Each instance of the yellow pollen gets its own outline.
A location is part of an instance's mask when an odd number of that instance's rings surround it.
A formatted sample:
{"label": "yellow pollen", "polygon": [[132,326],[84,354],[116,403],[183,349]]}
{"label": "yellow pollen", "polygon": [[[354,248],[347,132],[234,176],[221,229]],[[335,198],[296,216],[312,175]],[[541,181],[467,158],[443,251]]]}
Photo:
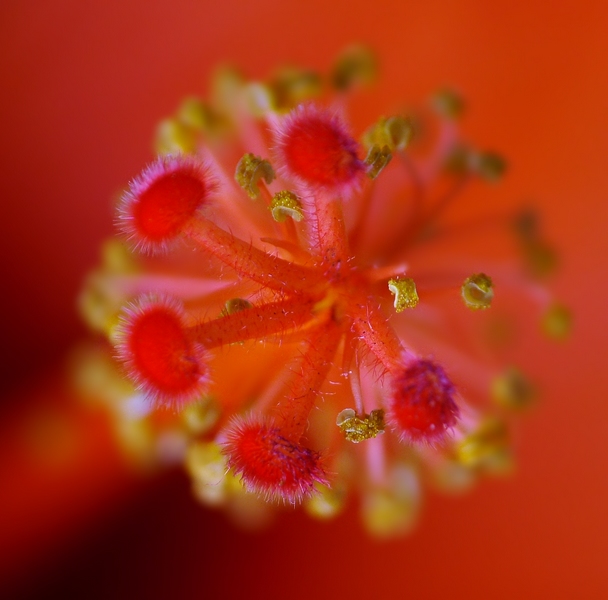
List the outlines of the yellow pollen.
{"label": "yellow pollen", "polygon": [[228,491],[227,464],[226,457],[222,454],[220,446],[214,442],[193,442],[187,449],[185,460],[185,466],[192,479],[194,492],[198,499],[208,505],[217,505],[225,501]]}
{"label": "yellow pollen", "polygon": [[304,506],[307,513],[312,516],[321,520],[327,520],[335,517],[341,512],[344,506],[346,497],[346,490],[343,484],[338,483],[334,483],[331,488],[320,484],[315,484],[315,493],[305,501]]}
{"label": "yellow pollen", "polygon": [[455,119],[461,116],[464,110],[465,106],[464,102],[461,96],[454,91],[449,89],[442,89],[434,94],[431,100],[431,104],[438,114],[449,119]]}
{"label": "yellow pollen", "polygon": [[572,322],[572,313],[568,308],[558,303],[554,303],[548,308],[543,317],[542,326],[544,333],[552,339],[563,340],[567,338],[571,332]]}
{"label": "yellow pollen", "polygon": [[493,381],[491,389],[491,394],[494,401],[505,408],[516,410],[526,408],[531,404],[534,399],[536,394],[533,386],[521,371],[513,367],[511,367]]}
{"label": "yellow pollen", "polygon": [[190,126],[181,122],[173,117],[160,122],[157,128],[155,144],[156,150],[160,155],[177,154],[191,154],[196,150],[197,142],[197,132]]}
{"label": "yellow pollen", "polygon": [[251,199],[255,199],[259,196],[260,192],[258,184],[262,178],[269,185],[275,178],[275,174],[270,163],[266,160],[249,153],[242,157],[237,166],[235,174],[235,179],[240,186],[245,190]]}
{"label": "yellow pollen", "polygon": [[346,440],[355,443],[359,443],[365,440],[377,437],[379,435],[384,433],[384,411],[381,409],[372,410],[370,414],[364,414],[359,417],[353,409],[345,409],[338,414],[336,421],[337,424],[344,435]]}
{"label": "yellow pollen", "polygon": [[457,455],[460,462],[467,467],[493,473],[500,473],[509,470],[512,466],[512,459],[507,428],[504,422],[496,418],[490,417],[481,422],[477,428],[460,441],[457,447]]}
{"label": "yellow pollen", "polygon": [[346,90],[357,85],[370,83],[375,77],[377,73],[377,63],[376,58],[372,51],[365,47],[361,46],[353,46],[345,51],[337,60],[331,76],[333,85],[340,90]]}
{"label": "yellow pollen", "polygon": [[281,111],[286,111],[303,102],[307,101],[320,95],[322,91],[322,81],[320,75],[314,72],[297,68],[289,67],[280,70],[270,82],[269,85],[273,92],[275,100],[275,108]]}
{"label": "yellow pollen", "polygon": [[369,489],[364,492],[362,506],[362,517],[368,532],[378,538],[385,539],[404,534],[410,531],[416,522],[420,506],[420,494],[419,483],[412,467],[406,464],[397,464],[388,474],[387,480],[383,487]]}
{"label": "yellow pollen", "polygon": [[216,400],[210,396],[206,396],[199,401],[185,407],[180,416],[188,430],[193,433],[199,435],[210,431],[216,424],[220,416],[220,407]]}
{"label": "yellow pollen", "polygon": [[396,150],[401,151],[405,149],[411,141],[414,133],[413,125],[409,119],[399,116],[381,117],[365,134],[363,140],[365,145],[369,147],[376,145],[383,149],[386,145],[391,152]]}
{"label": "yellow pollen", "polygon": [[490,182],[495,182],[501,179],[506,169],[506,163],[504,159],[496,153],[490,152],[472,153],[471,160],[471,168],[483,179]]}
{"label": "yellow pollen", "polygon": [[388,165],[392,158],[392,154],[388,146],[386,145],[381,148],[378,145],[374,144],[370,149],[365,160],[368,169],[367,174],[371,179],[375,179],[386,166]]}
{"label": "yellow pollen", "polygon": [[538,239],[534,239],[525,242],[522,246],[524,262],[527,269],[534,277],[541,278],[553,273],[558,265],[558,257],[554,249],[543,241]]}
{"label": "yellow pollen", "polygon": [[407,308],[412,308],[416,307],[419,301],[419,297],[417,293],[416,286],[414,280],[410,278],[397,278],[395,279],[390,279],[388,283],[388,287],[391,293],[395,296],[394,303],[394,308],[398,314]]}
{"label": "yellow pollen", "polygon": [[176,117],[180,123],[191,127],[199,131],[205,131],[210,129],[214,124],[218,117],[210,107],[198,98],[194,97],[190,97],[185,99],[177,110]]}
{"label": "yellow pollen", "polygon": [[247,97],[249,109],[254,116],[261,117],[270,111],[274,111],[277,107],[276,99],[272,89],[264,83],[255,82],[247,85]]}
{"label": "yellow pollen", "polygon": [[295,194],[287,190],[283,190],[275,194],[270,205],[270,210],[275,221],[280,222],[284,222],[288,216],[289,217],[298,222],[302,220],[303,216],[302,207]]}
{"label": "yellow pollen", "polygon": [[467,307],[473,310],[486,309],[490,307],[494,296],[493,284],[491,278],[482,273],[472,275],[465,280],[461,287],[461,294],[464,302]]}
{"label": "yellow pollen", "polygon": [[221,316],[228,316],[247,309],[252,308],[253,304],[246,299],[238,298],[234,298],[227,301],[226,302],[224,307],[221,312]]}

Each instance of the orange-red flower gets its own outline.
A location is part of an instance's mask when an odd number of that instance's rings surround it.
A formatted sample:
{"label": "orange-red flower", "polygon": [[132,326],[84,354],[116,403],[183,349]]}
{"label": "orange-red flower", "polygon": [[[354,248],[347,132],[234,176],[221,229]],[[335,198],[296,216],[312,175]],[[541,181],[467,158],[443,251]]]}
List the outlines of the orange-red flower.
{"label": "orange-red flower", "polygon": [[[439,114],[433,119],[438,136],[416,114],[381,117],[357,140],[348,127],[345,108],[337,108],[295,75],[278,91],[270,85],[250,84],[228,71],[217,81],[220,94],[209,103],[190,99],[159,130],[159,158],[131,183],[118,208],[119,222],[128,246],[113,241],[106,250],[106,264],[92,276],[81,301],[90,324],[107,335],[135,388],[111,397],[118,420],[130,424],[125,442],[144,456],[169,454],[185,462],[200,500],[244,512],[243,491],[268,499],[304,503],[311,515],[334,516],[344,504],[345,490],[359,491],[366,525],[381,536],[409,529],[416,515],[422,478],[450,487],[466,485],[480,473],[504,470],[511,463],[507,430],[498,408],[486,417],[492,379],[500,405],[512,408],[527,402],[529,386],[519,371],[505,370],[483,352],[475,332],[481,321],[490,326],[486,310],[505,289],[549,302],[522,280],[512,266],[492,268],[483,257],[453,250],[445,243],[455,236],[484,234],[484,227],[457,226],[442,218],[475,178],[495,181],[505,166],[495,154],[475,151],[461,143],[453,117],[462,105],[446,91],[435,99]],[[339,83],[342,90],[357,82],[356,59]],[[539,240],[527,227],[520,238]],[[104,363],[110,380],[118,376]],[[95,355],[98,364],[109,359]]]}

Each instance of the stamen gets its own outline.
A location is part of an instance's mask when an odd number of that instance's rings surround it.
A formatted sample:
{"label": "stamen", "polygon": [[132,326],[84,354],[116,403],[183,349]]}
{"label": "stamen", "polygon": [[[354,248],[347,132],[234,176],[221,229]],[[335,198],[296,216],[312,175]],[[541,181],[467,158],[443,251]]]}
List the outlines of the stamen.
{"label": "stamen", "polygon": [[224,307],[221,312],[221,316],[227,316],[253,307],[252,303],[245,299],[239,298],[234,298],[227,301],[226,302]]}
{"label": "stamen", "polygon": [[460,462],[470,468],[487,472],[502,473],[509,469],[512,465],[512,459],[510,447],[509,433],[504,422],[498,419],[490,417],[481,422],[474,430],[457,444],[457,456]]}
{"label": "stamen", "polygon": [[291,67],[281,69],[269,83],[271,89],[273,90],[276,103],[276,108],[281,111],[290,110],[297,105],[319,96],[322,92],[322,83],[320,75],[317,72]]}
{"label": "stamen", "polygon": [[188,154],[192,154],[196,150],[197,140],[197,132],[190,127],[173,118],[162,120],[157,127],[155,145],[156,152],[161,155]]}
{"label": "stamen", "polygon": [[197,442],[191,443],[187,451],[185,459],[185,466],[193,482],[195,494],[208,505],[219,505],[224,501],[228,493],[227,468],[227,458],[222,454],[220,446],[214,442]]}
{"label": "stamen", "polygon": [[284,222],[289,217],[298,222],[302,220],[303,216],[302,207],[297,197],[294,193],[287,190],[283,190],[275,194],[270,205],[270,210],[275,221],[280,222]]}
{"label": "stamen", "polygon": [[275,178],[275,174],[269,161],[248,153],[242,157],[237,165],[235,175],[235,179],[239,185],[245,190],[251,199],[256,199],[260,194],[259,183],[262,178],[268,186]]}
{"label": "stamen", "polygon": [[499,155],[495,153],[486,151],[487,152],[473,153],[470,158],[470,168],[475,172],[483,179],[493,183],[499,181],[503,176],[506,170],[506,161]]}
{"label": "stamen", "polygon": [[339,90],[346,91],[359,84],[366,84],[373,80],[377,73],[377,61],[373,52],[368,48],[361,46],[353,46],[345,51],[337,60],[331,75],[331,79],[334,86]]}
{"label": "stamen", "polygon": [[182,123],[200,132],[208,132],[219,125],[221,118],[209,104],[196,97],[192,96],[184,99],[180,105],[176,113],[176,118]]}
{"label": "stamen", "polygon": [[336,423],[344,435],[346,440],[355,443],[374,438],[384,433],[384,411],[381,409],[372,410],[370,414],[357,415],[355,410],[348,408],[340,412],[336,419]]}
{"label": "stamen", "polygon": [[545,313],[542,320],[542,327],[545,334],[549,337],[556,340],[564,340],[570,335],[572,327],[573,318],[571,310],[559,303],[552,303],[548,308]]}
{"label": "stamen", "polygon": [[216,424],[219,419],[221,412],[220,405],[214,397],[209,395],[204,397],[199,401],[189,405],[181,412],[181,417],[188,431],[196,435],[201,435],[210,431]]}
{"label": "stamen", "polygon": [[407,308],[413,308],[417,306],[419,299],[414,280],[410,278],[397,278],[395,279],[390,279],[388,285],[390,292],[395,296],[394,303],[394,307],[397,313],[403,312]]}
{"label": "stamen", "polygon": [[406,533],[412,529],[417,520],[420,507],[421,494],[418,478],[413,467],[403,464],[394,466],[388,474],[386,482],[369,489],[363,495],[362,516],[368,532],[382,540]]}
{"label": "stamen", "polygon": [[536,396],[536,391],[531,383],[525,375],[518,369],[511,367],[498,377],[492,382],[491,393],[493,400],[502,407],[513,410],[519,410],[527,408],[532,404]]}
{"label": "stamen", "polygon": [[400,116],[381,117],[364,135],[364,141],[365,145],[371,148],[375,145],[382,149],[386,146],[389,151],[397,151],[402,152],[410,143],[414,134],[414,128],[412,122],[407,118]]}
{"label": "stamen", "polygon": [[346,488],[343,483],[333,481],[331,488],[325,485],[315,484],[315,493],[310,497],[305,500],[304,507],[307,513],[316,518],[323,520],[327,520],[335,517],[342,512],[346,502]]}
{"label": "stamen", "polygon": [[370,179],[376,179],[380,173],[390,162],[392,158],[392,154],[388,146],[384,145],[382,148],[375,143],[369,150],[368,154],[365,160],[365,164],[367,165],[367,174]]}
{"label": "stamen", "polygon": [[431,99],[431,104],[438,114],[446,118],[454,120],[462,116],[465,108],[465,104],[463,98],[453,90],[445,88],[436,92]]}
{"label": "stamen", "polygon": [[461,295],[464,302],[467,307],[473,310],[484,310],[490,308],[494,295],[494,290],[492,280],[488,276],[482,273],[472,275],[465,280],[461,287]]}

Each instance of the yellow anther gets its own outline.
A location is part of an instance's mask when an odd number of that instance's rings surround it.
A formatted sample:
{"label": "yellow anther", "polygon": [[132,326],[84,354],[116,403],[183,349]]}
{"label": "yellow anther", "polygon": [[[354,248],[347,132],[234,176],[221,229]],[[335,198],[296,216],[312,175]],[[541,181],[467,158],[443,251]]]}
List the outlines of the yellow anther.
{"label": "yellow anther", "polygon": [[98,272],[93,272],[88,278],[77,300],[79,310],[81,315],[90,328],[111,338],[119,321],[119,317],[121,306],[121,299],[114,297],[108,289],[104,275]]}
{"label": "yellow anther", "polygon": [[280,110],[288,110],[301,103],[319,96],[322,90],[321,79],[319,75],[312,71],[308,71],[297,68],[289,67],[278,72],[276,76],[270,83],[271,89],[273,90],[276,101],[276,107]]}
{"label": "yellow anther", "polygon": [[444,167],[450,174],[458,176],[463,176],[469,173],[471,168],[472,153],[470,149],[463,145],[456,145],[448,152],[444,160]]}
{"label": "yellow anther", "polygon": [[93,344],[78,346],[71,357],[70,364],[71,381],[81,399],[88,401],[101,402],[107,405],[117,414],[123,414],[121,407],[135,392],[133,385],[125,378],[118,368],[110,353],[103,347]]}
{"label": "yellow anther", "polygon": [[456,450],[459,461],[467,467],[488,472],[499,473],[509,470],[512,466],[512,458],[507,427],[501,420],[494,418],[489,418],[480,423],[478,427],[458,443]]}
{"label": "yellow anther", "polygon": [[414,280],[410,278],[397,278],[395,279],[390,279],[388,283],[388,287],[390,291],[394,296],[394,308],[398,314],[407,308],[414,308],[419,303],[419,298]]}
{"label": "yellow anther", "polygon": [[518,212],[513,219],[512,224],[516,235],[523,241],[527,241],[537,239],[540,227],[540,221],[539,216],[536,210],[530,207],[525,207]]}
{"label": "yellow anther", "polygon": [[189,97],[184,100],[176,112],[176,119],[185,126],[188,126],[200,131],[206,131],[213,127],[218,118],[209,106],[198,98],[194,97]]}
{"label": "yellow anther", "polygon": [[491,394],[494,401],[505,408],[516,410],[526,408],[533,402],[536,394],[534,387],[521,371],[511,366],[501,375],[492,382]]}
{"label": "yellow anther", "polygon": [[375,55],[370,49],[360,46],[353,46],[345,51],[337,60],[331,75],[333,85],[340,90],[346,90],[356,85],[371,83],[377,73],[377,61]]}
{"label": "yellow anther", "polygon": [[228,316],[247,309],[252,308],[253,304],[246,299],[238,298],[235,298],[227,300],[221,312],[221,316]]}
{"label": "yellow anther", "polygon": [[305,501],[304,508],[308,514],[319,519],[324,520],[333,518],[341,512],[345,505],[346,491],[342,484],[334,482],[331,488],[318,484],[315,485],[315,493]]}
{"label": "yellow anther", "polygon": [[399,116],[393,116],[387,118],[383,117],[365,133],[363,140],[365,145],[369,147],[376,145],[383,149],[386,145],[390,151],[403,150],[409,145],[414,133],[414,129],[413,125],[409,119]]}
{"label": "yellow anther", "polygon": [[470,489],[477,479],[477,475],[474,470],[469,468],[457,460],[451,459],[446,459],[440,461],[432,467],[431,472],[432,481],[440,490],[451,493],[460,493]]}
{"label": "yellow anther", "polygon": [[465,280],[461,287],[461,295],[466,306],[473,310],[486,309],[490,307],[494,296],[493,284],[491,278],[482,273],[472,275]]}
{"label": "yellow anther", "polygon": [[372,410],[370,414],[357,415],[353,409],[345,409],[337,415],[336,423],[344,435],[346,440],[354,443],[358,443],[368,439],[374,438],[384,433],[384,411],[381,409]]}
{"label": "yellow anther", "polygon": [[158,154],[167,154],[192,153],[196,150],[197,142],[197,131],[190,126],[185,124],[174,118],[170,118],[160,122],[157,128],[155,144],[155,148]]}
{"label": "yellow anther", "polygon": [[455,91],[448,89],[443,89],[435,93],[431,99],[431,103],[435,110],[441,115],[450,119],[456,119],[462,115],[465,105],[463,99]]}
{"label": "yellow anther", "polygon": [[198,435],[205,433],[211,429],[218,421],[220,414],[219,406],[213,397],[207,396],[201,400],[188,405],[181,413],[181,417],[189,431]]}
{"label": "yellow anther", "polygon": [[270,111],[274,111],[277,107],[277,100],[274,91],[266,84],[258,82],[255,82],[248,85],[246,91],[249,109],[254,116],[261,117]]}
{"label": "yellow anther", "polygon": [[479,174],[479,176],[487,181],[494,182],[498,181],[503,176],[506,169],[506,161],[499,155],[492,152],[482,152],[480,153],[473,153],[470,157],[470,166],[472,170]]}
{"label": "yellow anther", "polygon": [[216,70],[211,81],[211,93],[212,105],[230,110],[236,107],[242,97],[241,93],[246,81],[241,72],[231,67],[223,66]]}
{"label": "yellow anther", "polygon": [[540,239],[531,239],[524,242],[522,245],[525,267],[532,276],[539,278],[545,277],[553,273],[558,265],[558,257],[554,249]]}
{"label": "yellow anther", "polygon": [[371,179],[375,179],[386,166],[388,165],[392,158],[392,154],[388,146],[386,145],[381,148],[377,145],[374,144],[369,150],[368,154],[365,160],[367,167],[367,174]]}
{"label": "yellow anther", "polygon": [[196,442],[190,444],[187,450],[185,460],[185,465],[188,472],[194,480],[207,485],[217,485],[222,483],[227,470],[227,460],[218,444],[214,442]]}
{"label": "yellow anther", "polygon": [[240,186],[247,192],[250,198],[255,199],[259,196],[260,191],[258,187],[258,183],[262,178],[268,185],[274,180],[275,174],[270,163],[266,160],[247,152],[241,159],[237,165],[235,175],[235,179]]}
{"label": "yellow anther", "polygon": [[570,334],[572,326],[572,313],[568,308],[558,303],[554,303],[548,308],[543,317],[542,324],[543,330],[546,335],[554,339],[561,340],[566,339]]}
{"label": "yellow anther", "polygon": [[283,190],[275,194],[270,205],[270,210],[275,221],[280,222],[284,222],[288,216],[289,217],[296,221],[301,221],[303,217],[302,206],[295,194],[287,190]]}
{"label": "yellow anther", "polygon": [[362,511],[362,516],[366,527],[371,534],[381,538],[389,538],[404,534],[411,530],[417,521],[420,505],[420,483],[414,470],[406,465],[398,465],[389,475],[386,487],[378,488],[367,491],[363,496]]}
{"label": "yellow anther", "polygon": [[102,269],[114,273],[132,273],[136,270],[134,257],[127,245],[120,240],[116,239],[108,239],[103,242],[101,250],[101,255]]}
{"label": "yellow anther", "polygon": [[156,457],[155,446],[156,442],[156,438],[150,424],[147,419],[120,419],[115,422],[114,427],[119,446],[126,456],[127,460],[131,461],[140,468],[149,469],[155,467]]}
{"label": "yellow anther", "polygon": [[197,498],[206,504],[215,505],[222,503],[225,499],[227,494],[227,482],[226,478],[227,468],[226,458],[222,453],[219,445],[214,442],[197,442],[190,444],[186,452],[185,466],[192,479],[194,492]]}

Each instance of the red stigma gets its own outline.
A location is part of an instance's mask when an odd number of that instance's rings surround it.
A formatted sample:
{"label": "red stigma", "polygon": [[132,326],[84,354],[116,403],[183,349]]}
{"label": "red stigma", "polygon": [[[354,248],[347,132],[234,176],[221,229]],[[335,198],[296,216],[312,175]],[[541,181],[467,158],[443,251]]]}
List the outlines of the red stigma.
{"label": "red stigma", "polygon": [[158,301],[144,300],[136,307],[128,311],[123,323],[122,340],[118,347],[119,356],[126,364],[133,378],[158,404],[177,405],[199,397],[206,387],[207,368],[202,359],[202,353],[197,344],[189,339],[184,325],[180,307],[169,300]]}
{"label": "red stigma", "polygon": [[326,484],[327,478],[323,468],[320,454],[282,436],[279,429],[268,424],[251,419],[244,421],[236,421],[227,434],[227,440],[224,444],[224,452],[229,458],[230,465],[242,478],[247,489],[270,498],[282,499],[292,503],[298,502],[314,493],[314,482]]}
{"label": "red stigma", "polygon": [[363,172],[363,164],[357,156],[358,144],[347,132],[345,125],[338,117],[313,105],[307,105],[294,110],[282,124],[276,134],[278,145],[277,153],[287,175],[309,186],[338,190],[350,185],[358,185],[360,176]]}
{"label": "red stigma", "polygon": [[389,416],[394,427],[401,437],[415,442],[420,441],[432,442],[441,441],[447,430],[455,425],[459,415],[459,409],[454,401],[455,387],[441,366],[429,360],[417,360],[394,378],[392,395],[389,402]]}
{"label": "red stigma", "polygon": [[210,192],[215,187],[205,167],[194,158],[177,156],[161,158],[147,168],[131,185],[124,197],[120,211],[120,217],[122,228],[129,237],[143,250],[149,251],[162,250],[179,235],[184,225],[205,203]]}

